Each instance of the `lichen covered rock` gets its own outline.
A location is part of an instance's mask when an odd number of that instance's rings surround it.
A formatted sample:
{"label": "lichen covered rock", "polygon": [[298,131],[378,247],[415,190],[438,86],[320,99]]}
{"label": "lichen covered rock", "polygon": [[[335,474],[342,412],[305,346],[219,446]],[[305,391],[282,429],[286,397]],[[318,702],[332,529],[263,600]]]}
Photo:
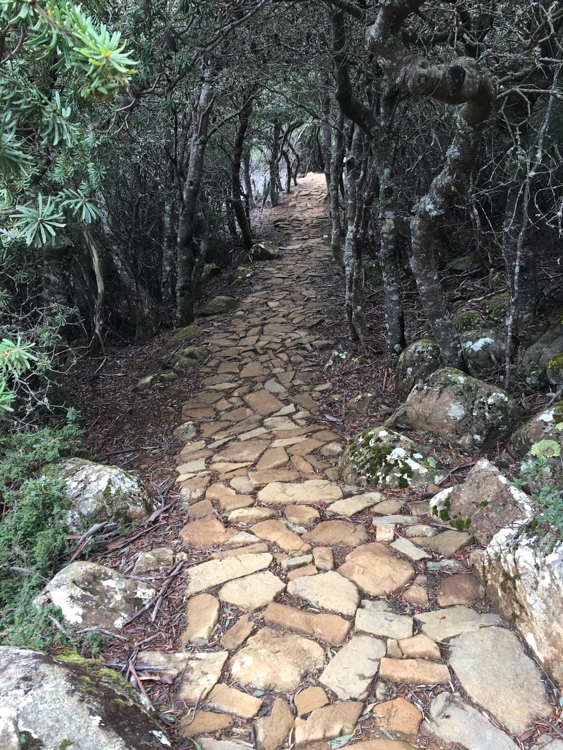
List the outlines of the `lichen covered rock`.
{"label": "lichen covered rock", "polygon": [[433,373],[424,383],[415,385],[406,402],[405,407],[406,416],[413,427],[424,430],[441,437],[466,452],[475,452],[508,437],[522,416],[522,411],[514,399],[503,390],[489,385],[470,376],[454,368],[444,368]]}
{"label": "lichen covered rock", "polygon": [[563,352],[563,325],[557,324],[551,328],[541,336],[539,340],[528,348],[518,362],[516,370],[516,374],[526,382],[526,384],[533,388],[544,388],[548,385],[547,365],[550,360]]}
{"label": "lichen covered rock", "polygon": [[432,514],[444,522],[455,527],[460,531],[469,531],[479,543],[485,545],[489,543],[497,532],[503,528],[531,517],[533,510],[528,497],[522,492],[509,484],[508,480],[485,458],[476,463],[469,473],[465,482],[442,491],[429,500]]}
{"label": "lichen covered rock", "polygon": [[165,356],[168,352],[185,343],[191,342],[202,329],[194,324],[181,329],[168,340],[161,348],[158,354],[159,358]]}
{"label": "lichen covered rock", "polygon": [[262,241],[254,244],[251,248],[248,254],[248,261],[251,262],[271,260],[281,258],[282,254],[281,250],[274,244],[268,241]]}
{"label": "lichen covered rock", "polygon": [[129,579],[118,571],[88,561],[76,561],[59,571],[34,600],[34,605],[38,608],[51,604],[60,607],[66,622],[83,627],[99,627],[112,630],[119,630],[123,624],[135,612],[134,607],[140,608],[154,595],[155,591],[142,582]]}
{"label": "lichen covered rock", "polygon": [[546,373],[548,381],[550,385],[559,386],[563,385],[563,353],[559,353],[549,360],[546,365]]}
{"label": "lichen covered rock", "polygon": [[230,285],[239,285],[253,276],[253,269],[245,266],[239,266],[231,272],[228,279]]}
{"label": "lichen covered rock", "polygon": [[424,487],[441,479],[426,462],[423,449],[407,437],[392,430],[380,427],[363,430],[351,441],[340,462],[340,474],[346,481],[363,486],[367,484],[392,488]]}
{"label": "lichen covered rock", "polygon": [[136,385],[133,390],[137,392],[142,392],[158,383],[171,382],[179,377],[171,370],[165,370],[142,378]]}
{"label": "lichen covered rock", "polygon": [[118,467],[99,464],[80,458],[72,458],[60,464],[47,467],[47,473],[63,476],[65,484],[65,495],[69,509],[66,521],[70,529],[78,531],[84,524],[115,520],[122,520],[127,522],[145,520],[155,509],[154,503],[141,481]]}
{"label": "lichen covered rock", "polygon": [[192,346],[180,351],[176,356],[174,362],[174,366],[184,369],[188,369],[197,365],[199,361],[204,359],[210,355],[210,350],[203,346]]}
{"label": "lichen covered rock", "polygon": [[509,452],[516,458],[521,460],[514,474],[525,480],[529,469],[533,467],[537,459],[540,455],[543,460],[542,472],[545,481],[559,491],[563,491],[563,465],[561,459],[563,452],[563,429],[559,429],[563,422],[563,400],[541,411],[513,433],[508,445]]}
{"label": "lichen covered rock", "polygon": [[211,316],[225,313],[233,309],[238,305],[238,301],[234,298],[225,296],[218,296],[206,303],[206,304],[201,311],[201,315],[206,316]]}
{"label": "lichen covered rock", "polygon": [[484,305],[484,310],[487,315],[494,320],[497,321],[501,320],[507,313],[510,302],[508,292],[495,296],[486,301]]}
{"label": "lichen covered rock", "polygon": [[543,668],[559,683],[563,684],[563,541],[548,533],[534,519],[520,526],[510,526],[498,532],[486,548],[473,553],[470,561],[486,588],[488,598],[508,620],[512,622],[534,652]]}
{"label": "lichen covered rock", "polygon": [[486,369],[497,367],[503,360],[505,356],[506,338],[504,334],[492,329],[479,329],[463,332],[460,337],[465,356],[471,366],[477,369]]}
{"label": "lichen covered rock", "polygon": [[212,264],[205,264],[203,268],[201,279],[201,285],[205,285],[213,278],[221,273],[220,267],[215,264],[211,263]]}
{"label": "lichen covered rock", "polygon": [[453,322],[454,326],[459,333],[485,328],[485,322],[481,315],[477,312],[466,311],[460,314],[454,318]]}
{"label": "lichen covered rock", "polygon": [[402,401],[406,399],[415,384],[423,381],[431,374],[442,367],[442,361],[439,346],[433,341],[429,339],[422,339],[411,344],[401,353],[397,365],[395,390],[398,398]]}
{"label": "lichen covered rock", "polygon": [[2,646],[0,650],[0,724],[12,724],[15,741],[9,749],[71,750],[75,748],[82,750],[161,750],[172,747],[160,726],[143,705],[144,700],[138,691],[116,672],[103,666],[98,660],[82,658],[73,653],[54,657],[31,650]]}

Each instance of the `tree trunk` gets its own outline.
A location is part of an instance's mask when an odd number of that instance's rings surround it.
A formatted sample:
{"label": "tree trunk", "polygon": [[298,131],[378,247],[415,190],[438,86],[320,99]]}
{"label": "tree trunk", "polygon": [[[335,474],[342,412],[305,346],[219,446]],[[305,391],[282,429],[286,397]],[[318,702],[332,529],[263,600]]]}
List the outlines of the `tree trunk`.
{"label": "tree trunk", "polygon": [[162,266],[162,301],[166,304],[174,304],[175,300],[176,276],[176,253],[174,232],[172,220],[172,199],[167,199],[165,203],[163,218],[163,243]]}
{"label": "tree trunk", "polygon": [[269,168],[270,172],[270,195],[272,207],[277,206],[279,201],[279,194],[281,190],[281,184],[279,174],[279,155],[281,140],[282,125],[277,120],[274,124],[272,134],[272,141]]}
{"label": "tree trunk", "polygon": [[344,114],[340,110],[337,125],[335,130],[334,145],[330,167],[329,198],[330,206],[331,228],[331,250],[333,259],[341,269],[344,265],[342,243],[343,237],[343,233],[339,187],[342,179],[345,150],[344,143]]}
{"label": "tree trunk", "polygon": [[82,232],[91,254],[92,262],[96,280],[97,290],[93,321],[94,333],[93,337],[90,343],[90,351],[92,355],[96,355],[101,351],[105,356],[105,351],[102,333],[104,320],[105,304],[105,287],[100,265],[99,253],[90,228],[86,225],[82,223]]}
{"label": "tree trunk", "polygon": [[[71,240],[63,234],[59,234],[54,245],[45,245],[43,249],[42,296],[46,305],[68,307],[70,306],[70,273],[72,261],[74,254],[74,246]],[[70,336],[70,325],[64,325],[58,330],[67,342]]]}
{"label": "tree trunk", "polygon": [[199,247],[194,241],[194,249],[198,249],[195,254],[192,275],[192,284],[194,299],[200,299],[202,295],[202,279],[204,267],[206,263],[211,235],[208,223],[203,208],[198,205],[197,218],[200,238]]}
{"label": "tree trunk", "polygon": [[193,114],[193,131],[187,176],[183,186],[182,203],[179,212],[177,246],[177,300],[179,326],[186,326],[192,323],[194,319],[193,307],[194,301],[192,278],[194,257],[193,246],[197,201],[201,184],[210,117],[214,99],[214,93],[210,83],[206,80],[202,85],[197,106]]}
{"label": "tree trunk", "polygon": [[247,206],[249,210],[255,206],[250,169],[250,147],[246,146],[243,150],[242,162],[243,166],[243,175]]}
{"label": "tree trunk", "polygon": [[[513,323],[515,331],[530,321],[535,314],[537,299],[536,259],[534,250],[529,240],[527,229],[523,224],[525,212],[523,207],[524,189],[522,185],[511,185],[508,190],[505,208],[503,230],[503,253],[510,294],[510,298],[514,300],[514,318]],[[515,279],[518,279],[517,294],[515,287]],[[522,237],[520,251],[518,252],[520,237]]]}
{"label": "tree trunk", "polygon": [[252,97],[253,91],[249,90],[244,93],[244,97],[246,102],[239,115],[239,123],[235,138],[231,166],[232,194],[232,207],[239,227],[241,232],[243,245],[245,249],[249,250],[253,244],[250,223],[244,204],[242,197],[241,181],[240,177],[242,156],[243,152],[244,142],[253,106],[253,101]]}

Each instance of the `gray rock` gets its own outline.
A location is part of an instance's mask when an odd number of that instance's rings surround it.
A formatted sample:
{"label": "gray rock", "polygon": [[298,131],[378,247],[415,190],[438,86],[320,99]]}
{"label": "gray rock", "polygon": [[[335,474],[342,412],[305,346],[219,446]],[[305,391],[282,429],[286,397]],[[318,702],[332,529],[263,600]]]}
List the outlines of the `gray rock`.
{"label": "gray rock", "polygon": [[277,259],[282,257],[282,251],[275,245],[268,241],[262,241],[254,244],[251,248],[248,254],[248,258],[249,262],[272,260]]}
{"label": "gray rock", "polygon": [[195,325],[191,325],[181,329],[168,340],[162,347],[158,353],[158,357],[163,357],[169,352],[177,347],[194,339],[203,329]]}
{"label": "gray rock", "polygon": [[66,520],[70,530],[79,531],[85,523],[89,525],[96,523],[114,520],[122,520],[128,522],[146,519],[153,512],[155,505],[143,483],[135,477],[119,468],[94,463],[84,459],[72,458],[58,465],[52,465],[46,468],[50,474],[63,476],[65,485],[65,495],[70,507]]}
{"label": "gray rock", "polygon": [[478,631],[482,626],[500,625],[501,621],[499,616],[495,614],[480,614],[470,608],[460,605],[414,615],[416,619],[422,623],[421,628],[422,632],[433,640],[439,642],[467,632]]}
{"label": "gray rock", "polygon": [[172,382],[174,380],[178,377],[176,373],[171,370],[165,370],[142,378],[135,386],[133,390],[137,392],[142,392],[158,383]]}
{"label": "gray rock", "polygon": [[400,401],[405,401],[415,383],[422,382],[430,375],[443,366],[439,345],[429,339],[422,339],[414,342],[404,349],[399,358],[397,365],[395,387],[395,391]]}
{"label": "gray rock", "polygon": [[477,369],[489,369],[498,366],[503,360],[505,356],[506,342],[506,336],[498,331],[491,329],[478,329],[465,332],[460,337],[465,356],[471,366]]}
{"label": "gray rock", "polygon": [[548,717],[552,710],[547,700],[545,688],[536,665],[525,653],[517,638],[512,632],[500,627],[490,627],[474,632],[466,632],[451,642],[450,664],[471,700],[490,712],[514,734],[519,736],[539,717]]}
{"label": "gray rock", "polygon": [[237,307],[238,303],[235,298],[224,296],[218,296],[206,303],[206,304],[201,311],[201,315],[206,316],[206,317],[225,313]]}
{"label": "gray rock", "polygon": [[357,632],[362,632],[377,636],[386,637],[398,640],[412,637],[413,633],[413,618],[406,616],[398,615],[392,612],[386,611],[380,611],[370,608],[359,608],[356,613],[355,628]]}
{"label": "gray rock", "polygon": [[60,607],[66,622],[84,627],[99,627],[118,631],[123,624],[134,612],[134,606],[141,607],[154,596],[155,591],[141,581],[132,581],[118,571],[88,561],[75,561],[58,572],[34,600],[34,606],[39,608],[51,604]]}
{"label": "gray rock", "polygon": [[546,387],[548,383],[547,374],[547,363],[554,357],[563,351],[563,325],[559,322],[546,332],[534,343],[526,350],[523,356],[519,359],[516,370],[516,374],[526,382],[526,384],[533,388],[542,388]]}
{"label": "gray rock", "polygon": [[432,703],[430,709],[430,720],[424,722],[422,726],[423,731],[449,743],[451,742],[461,745],[468,750],[517,750],[517,745],[503,732],[491,724],[482,714],[460,698],[459,694],[452,694],[445,692],[437,696]]}
{"label": "gray rock", "polygon": [[377,673],[381,659],[385,656],[386,650],[384,642],[378,639],[363,635],[353,637],[332,659],[319,677],[319,682],[334,692],[342,700],[350,700],[363,699],[367,696],[371,682]]}
{"label": "gray rock", "polygon": [[2,646],[0,650],[0,701],[2,717],[0,721],[0,740],[3,750],[15,750],[31,747],[52,750],[69,747],[85,750],[160,750],[171,745],[160,726],[143,706],[141,695],[125,680],[102,665],[98,660],[84,659],[76,655],[55,658],[35,651]]}
{"label": "gray rock", "polygon": [[413,427],[424,430],[447,440],[453,445],[465,452],[475,452],[508,437],[522,416],[522,411],[514,399],[504,391],[469,376],[454,368],[444,368],[432,374],[423,384],[415,385],[405,404],[406,416]]}

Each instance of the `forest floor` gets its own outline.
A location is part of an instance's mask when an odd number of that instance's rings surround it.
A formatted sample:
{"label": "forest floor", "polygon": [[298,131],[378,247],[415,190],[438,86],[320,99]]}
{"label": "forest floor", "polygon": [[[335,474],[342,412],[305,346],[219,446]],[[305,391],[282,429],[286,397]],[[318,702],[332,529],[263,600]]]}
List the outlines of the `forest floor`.
{"label": "forest floor", "polygon": [[[367,363],[343,365],[336,373],[323,367],[327,354],[336,348],[358,354],[349,344],[342,319],[343,284],[329,256],[323,175],[307,175],[281,206],[263,213],[263,233],[282,244],[282,259],[260,263],[251,280],[236,289],[241,302],[233,312],[197,321],[211,356],[179,379],[138,394],[132,388],[140,378],[164,368],[157,352],[167,336],[83,364],[76,375],[75,399],[98,459],[138,472],[159,496],[163,510],[155,523],[108,544],[94,559],[130,575],[140,553],[164,546],[175,553],[174,567],[137,576],[165,594],[155,608],[141,614],[105,645],[102,660],[140,682],[177,749],[199,746],[206,750],[239,750],[243,747],[312,746],[335,750],[350,741],[377,740],[368,750],[462,747],[432,739],[419,726],[439,692],[457,693],[471,702],[449,660],[454,644],[474,676],[472,687],[503,741],[480,747],[532,748],[539,736],[561,732],[559,694],[547,680],[547,702],[536,690],[539,677],[522,643],[492,610],[471,572],[467,557],[476,548],[469,535],[441,528],[428,514],[427,496],[421,490],[375,490],[346,484],[339,478],[338,459],[348,439],[369,424],[380,424],[394,408],[393,373],[384,351],[384,320],[380,304],[371,313]],[[366,415],[352,414],[347,401],[362,393],[376,394],[373,410]],[[459,471],[451,470],[443,486],[458,480],[478,457],[459,457]],[[193,422],[192,434],[184,445],[173,433],[178,425]],[[498,638],[504,643],[516,666],[498,663]],[[415,340],[418,315],[409,318],[410,340]],[[469,631],[487,634],[477,642]],[[213,745],[211,737],[231,744]]]}

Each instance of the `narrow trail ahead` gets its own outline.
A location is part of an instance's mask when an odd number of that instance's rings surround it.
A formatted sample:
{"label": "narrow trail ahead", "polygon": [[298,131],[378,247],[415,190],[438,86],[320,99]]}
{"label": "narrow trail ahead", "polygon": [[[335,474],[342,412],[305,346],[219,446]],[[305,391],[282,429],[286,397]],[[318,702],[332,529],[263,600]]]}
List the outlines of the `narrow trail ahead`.
{"label": "narrow trail ahead", "polygon": [[[177,460],[187,522],[180,534],[186,561],[187,625],[174,654],[148,650],[137,655],[138,663],[160,667],[182,679],[178,697],[189,709],[180,724],[180,747],[189,747],[192,736],[203,750],[242,750],[240,745],[275,750],[279,747],[339,748],[348,741],[364,750],[467,747],[471,750],[505,750],[534,747],[539,733],[551,733],[546,722],[529,731],[539,716],[549,720],[556,708],[539,671],[512,630],[492,611],[467,563],[471,535],[438,527],[427,515],[429,506],[409,491],[372,492],[340,482],[336,466],[344,443],[314,399],[330,389],[329,374],[315,387],[324,357],[317,353],[329,345],[315,337],[321,303],[311,283],[330,262],[330,250],[317,229],[324,220],[324,176],[309,174],[275,223],[287,236],[282,258],[261,265],[254,290],[233,313],[210,318],[205,344],[213,355],[202,389],[183,406],[185,446]],[[443,739],[429,738],[429,728]]]}

